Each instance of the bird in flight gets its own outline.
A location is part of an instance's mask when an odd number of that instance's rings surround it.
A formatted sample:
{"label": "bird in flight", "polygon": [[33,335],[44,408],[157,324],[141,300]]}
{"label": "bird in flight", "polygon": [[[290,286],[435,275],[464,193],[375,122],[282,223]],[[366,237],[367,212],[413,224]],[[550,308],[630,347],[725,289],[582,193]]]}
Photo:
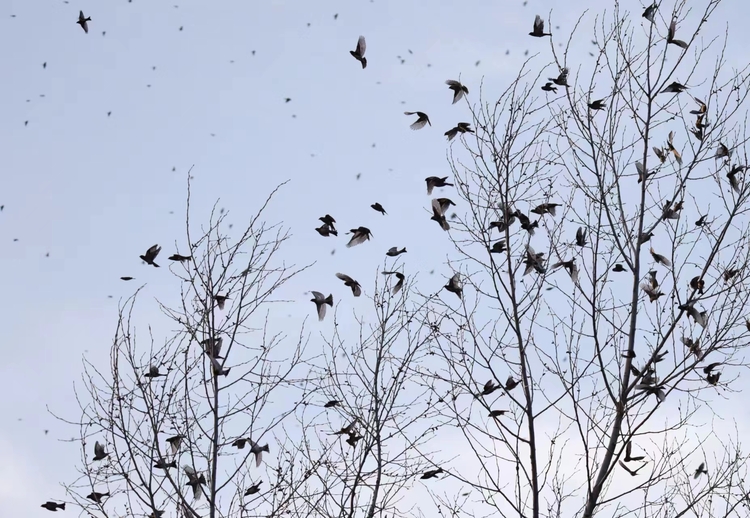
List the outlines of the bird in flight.
{"label": "bird in flight", "polygon": [[80,11],[78,20],[76,23],[80,25],[84,31],[88,34],[88,26],[87,22],[92,20],[91,19],[90,17],[85,17],[82,11]]}
{"label": "bird in flight", "polygon": [[349,53],[362,64],[362,69],[365,69],[367,65],[367,60],[364,56],[366,49],[366,42],[364,36],[360,36],[355,50]]}

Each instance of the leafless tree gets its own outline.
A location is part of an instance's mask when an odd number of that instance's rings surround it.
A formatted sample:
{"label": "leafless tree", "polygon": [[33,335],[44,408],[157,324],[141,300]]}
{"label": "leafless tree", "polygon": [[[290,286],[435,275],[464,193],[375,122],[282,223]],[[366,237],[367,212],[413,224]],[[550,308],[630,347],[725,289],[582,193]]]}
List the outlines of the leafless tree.
{"label": "leafless tree", "polygon": [[726,403],[739,404],[731,385],[747,365],[743,356],[750,332],[749,313],[750,247],[745,115],[749,68],[732,69],[726,54],[727,38],[703,39],[714,24],[720,0],[660,2],[653,23],[639,12],[626,11],[616,2],[613,10],[595,19],[592,56],[569,53],[592,18],[585,12],[564,48],[552,37],[548,53],[554,60],[540,71],[538,56],[529,59],[515,80],[494,103],[480,102],[472,108],[476,134],[464,133],[452,143],[449,160],[466,214],[450,224],[459,259],[451,262],[464,284],[463,297],[436,299],[429,311],[442,315],[434,346],[446,362],[429,375],[438,393],[452,393],[438,409],[460,429],[461,439],[447,427],[443,439],[472,454],[451,463],[450,476],[461,484],[434,493],[435,502],[458,516],[483,516],[492,511],[504,516],[745,516],[748,489],[743,483],[747,458]]}

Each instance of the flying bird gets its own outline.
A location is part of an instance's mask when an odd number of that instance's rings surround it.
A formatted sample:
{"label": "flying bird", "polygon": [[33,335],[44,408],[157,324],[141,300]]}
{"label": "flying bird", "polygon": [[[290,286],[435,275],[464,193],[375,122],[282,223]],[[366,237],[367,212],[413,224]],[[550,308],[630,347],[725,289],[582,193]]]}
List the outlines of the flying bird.
{"label": "flying bird", "polygon": [[99,461],[109,456],[109,453],[106,452],[103,445],[96,440],[94,447],[94,454],[93,461]]}
{"label": "flying bird", "polygon": [[178,435],[171,437],[169,437],[166,441],[170,447],[172,454],[175,455],[179,452],[179,449],[185,437],[184,435]]}
{"label": "flying bird", "polygon": [[684,41],[675,39],[676,26],[677,20],[673,18],[668,29],[667,40],[667,44],[673,44],[680,47],[684,49],[688,49],[688,44]]}
{"label": "flying bird", "polygon": [[175,460],[168,462],[164,459],[160,459],[155,462],[153,466],[156,468],[166,470],[169,468],[177,468],[177,464]]}
{"label": "flying bird", "polygon": [[313,298],[309,300],[314,302],[316,306],[319,321],[323,321],[326,313],[326,304],[332,307],[333,305],[333,299],[331,293],[327,298],[321,293],[317,291],[312,291]]}
{"label": "flying bird", "polygon": [[553,84],[552,82],[546,82],[546,84],[541,87],[542,91],[557,93],[557,89]]}
{"label": "flying bird", "polygon": [[350,232],[352,236],[350,240],[345,247],[349,248],[361,244],[370,239],[372,235],[371,231],[365,227],[361,226],[355,229],[351,229]]}
{"label": "flying bird", "polygon": [[588,108],[591,110],[596,110],[594,111],[603,110],[606,108],[606,104],[604,104],[604,99],[599,99],[601,100],[595,100],[589,103],[588,104]]}
{"label": "flying bird", "polygon": [[188,476],[188,481],[186,485],[190,486],[193,491],[193,496],[195,500],[199,500],[202,493],[202,488],[201,486],[206,484],[206,480],[203,474],[198,475],[194,468],[188,465],[183,465],[183,472]]}
{"label": "flying bird", "polygon": [[706,465],[703,461],[695,471],[694,474],[694,479],[695,479],[699,478],[701,474],[708,474],[708,472],[705,466]]}
{"label": "flying bird", "polygon": [[231,368],[224,368],[217,358],[213,356],[209,356],[210,364],[211,362],[212,372],[215,377],[222,376],[227,377],[230,372]]}
{"label": "flying bird", "polygon": [[341,402],[338,400],[330,400],[324,404],[324,408],[330,408],[338,406]]}
{"label": "flying bird", "polygon": [[582,247],[586,246],[587,240],[587,232],[585,228],[580,226],[576,232],[575,244],[580,247]]}
{"label": "flying bird", "polygon": [[737,166],[732,167],[730,171],[726,175],[730,183],[730,185],[735,192],[739,193],[741,189],[740,188],[739,180],[736,175],[745,171],[746,170],[746,166],[737,165]]}
{"label": "flying bird", "polygon": [[155,365],[151,365],[148,372],[144,375],[144,377],[151,378],[155,378],[163,376],[165,376],[165,374],[160,373],[159,367]]}
{"label": "flying bird", "polygon": [[433,199],[431,205],[433,213],[431,219],[437,222],[445,232],[446,231],[450,230],[450,226],[445,216],[441,205],[438,199]]}
{"label": "flying bird", "polygon": [[395,275],[398,279],[397,283],[393,286],[392,290],[392,294],[395,295],[402,289],[404,283],[405,277],[403,273],[394,271],[385,271],[381,273],[384,275]]}
{"label": "flying bird", "polygon": [[634,470],[632,470],[625,465],[623,461],[619,461],[619,465],[627,472],[632,476],[637,476],[639,471],[645,466],[645,464],[641,465],[641,466]]}
{"label": "flying bird", "polygon": [[367,65],[367,60],[364,56],[366,49],[366,42],[364,36],[360,36],[356,47],[354,51],[350,51],[350,54],[361,63],[363,69],[365,69]]}
{"label": "flying bird", "polygon": [[140,256],[141,259],[148,264],[158,268],[160,266],[153,261],[157,257],[161,250],[161,248],[158,244],[150,247],[145,253],[145,254]]}
{"label": "flying bird", "polygon": [[86,498],[90,499],[96,503],[101,503],[103,498],[111,496],[109,492],[103,493],[92,491]]}
{"label": "flying bird", "polygon": [[344,281],[345,286],[350,287],[355,297],[359,297],[362,293],[361,289],[361,285],[355,280],[349,276],[341,273],[336,273],[336,277],[343,281]]}
{"label": "flying bird", "polygon": [[380,212],[381,214],[386,215],[387,213],[381,204],[376,202],[377,203],[372,204],[371,207],[373,209],[376,211]]}
{"label": "flying bird", "polygon": [[673,93],[678,94],[684,92],[688,87],[677,82],[672,82],[659,93]]}
{"label": "flying bird", "polygon": [[690,303],[686,304],[678,305],[678,309],[685,311],[697,324],[704,328],[705,328],[707,321],[707,312],[698,310],[694,307],[694,303]]}
{"label": "flying bird", "polygon": [[328,237],[331,235],[337,236],[338,232],[333,228],[329,225],[325,223],[324,223],[319,227],[314,229],[323,237]]}
{"label": "flying bird", "polygon": [[454,127],[443,134],[447,137],[450,142],[457,134],[462,133],[460,134],[467,133],[475,133],[470,127],[470,123],[460,122]]}
{"label": "flying bird", "polygon": [[529,33],[530,36],[537,37],[551,36],[551,33],[544,33],[544,22],[540,15],[536,15],[535,20],[533,26],[533,31]]}
{"label": "flying bird", "polygon": [[639,461],[643,460],[646,457],[642,456],[632,456],[632,444],[629,440],[626,446],[624,462]]}
{"label": "flying bird", "polygon": [[409,112],[407,111],[403,113],[408,116],[413,115],[417,115],[418,119],[413,123],[409,126],[413,130],[418,130],[422,128],[428,124],[431,126],[431,122],[429,121],[429,117],[423,112],[418,111],[414,112]]}
{"label": "flying bird", "polygon": [[482,395],[489,395],[498,390],[501,386],[498,384],[492,379],[489,379],[483,386],[483,390],[479,393]]}
{"label": "flying bird", "polygon": [[490,253],[502,253],[506,251],[507,250],[507,246],[505,241],[506,240],[502,239],[492,244],[494,245],[489,249]]}
{"label": "flying bird", "polygon": [[670,267],[672,263],[664,256],[655,252],[653,248],[650,248],[650,252],[653,258],[656,263],[661,264],[667,267]]}
{"label": "flying bird", "polygon": [[567,67],[565,67],[560,70],[560,73],[557,78],[548,78],[548,80],[559,86],[569,87],[567,82],[568,76],[569,71]]}
{"label": "flying bird", "polygon": [[399,251],[398,247],[391,247],[386,253],[387,256],[392,257],[396,257],[401,254],[406,253],[407,253],[407,251],[405,247]]}
{"label": "flying bird", "polygon": [[436,469],[428,470],[423,473],[420,478],[425,480],[428,479],[435,478],[440,474],[445,472],[442,468],[438,468]]}
{"label": "flying bird", "polygon": [[85,32],[86,33],[88,33],[88,24],[87,22],[91,21],[91,17],[85,17],[82,11],[79,11],[79,15],[78,20],[76,23],[80,25]]}
{"label": "flying bird", "polygon": [[135,279],[132,277],[128,276],[124,276],[119,278],[124,281],[129,281]]}
{"label": "flying bird", "polygon": [[447,182],[448,177],[440,177],[430,176],[432,177],[424,178],[427,186],[427,194],[431,195],[434,188],[439,187],[453,186],[454,184]]}
{"label": "flying bird", "polygon": [[579,276],[579,271],[577,266],[575,263],[575,258],[567,261],[561,261],[551,266],[553,270],[563,266],[567,270],[570,277],[574,284],[578,284]]}
{"label": "flying bird", "polygon": [[649,22],[654,23],[654,20],[655,14],[658,8],[658,5],[655,1],[654,3],[645,9],[642,15],[642,17],[648,20]]}
{"label": "flying bird", "polygon": [[183,262],[188,261],[192,259],[192,256],[183,256],[179,254],[172,254],[168,259],[172,261],[181,262]]}
{"label": "flying bird", "polygon": [[541,274],[546,272],[543,262],[544,262],[543,256],[546,254],[542,253],[536,253],[530,245],[526,245],[526,256],[523,262],[526,266],[523,276],[529,274],[533,270]]}
{"label": "flying bird", "polygon": [[48,501],[43,504],[40,506],[50,511],[56,512],[58,508],[59,509],[63,511],[65,510],[66,504],[64,503],[57,503],[50,501]]}
{"label": "flying bird", "polygon": [[444,83],[450,87],[448,88],[454,92],[452,105],[460,100],[466,93],[467,96],[469,92],[468,88],[458,81],[454,80],[446,80]]}
{"label": "flying bird", "polygon": [[331,216],[327,213],[325,216],[318,218],[321,221],[326,225],[332,229],[332,234],[337,235],[335,227],[336,220]]}
{"label": "flying bird", "polygon": [[462,299],[462,288],[463,290],[462,284],[460,281],[460,274],[456,273],[451,277],[449,281],[443,288],[448,291],[457,295],[459,299]]}
{"label": "flying bird", "polygon": [[259,492],[260,490],[260,485],[262,484],[262,480],[252,485],[245,491],[244,496],[250,496]]}
{"label": "flying bird", "polygon": [[256,462],[256,467],[259,467],[262,462],[262,453],[265,452],[267,453],[270,452],[269,445],[261,446],[251,440],[249,440],[251,447],[250,452],[254,454]]}
{"label": "flying bird", "polygon": [[225,302],[230,299],[226,296],[219,295],[215,295],[214,297],[213,295],[213,300],[216,301],[217,305],[220,310],[223,310],[225,306]]}

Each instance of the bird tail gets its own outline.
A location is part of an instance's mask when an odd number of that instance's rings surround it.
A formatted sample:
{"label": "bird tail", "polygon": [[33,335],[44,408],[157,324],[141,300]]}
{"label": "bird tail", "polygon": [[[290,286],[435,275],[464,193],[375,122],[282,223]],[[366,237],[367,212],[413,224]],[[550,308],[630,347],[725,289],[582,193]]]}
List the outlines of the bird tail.
{"label": "bird tail", "polygon": [[324,304],[325,303],[332,307],[333,305],[333,301],[332,294],[331,294],[324,300]]}
{"label": "bird tail", "polygon": [[154,267],[158,267],[156,268],[160,267],[159,265],[154,262],[151,263]]}
{"label": "bird tail", "polygon": [[64,511],[66,506],[66,503],[62,503],[57,505],[58,508]]}

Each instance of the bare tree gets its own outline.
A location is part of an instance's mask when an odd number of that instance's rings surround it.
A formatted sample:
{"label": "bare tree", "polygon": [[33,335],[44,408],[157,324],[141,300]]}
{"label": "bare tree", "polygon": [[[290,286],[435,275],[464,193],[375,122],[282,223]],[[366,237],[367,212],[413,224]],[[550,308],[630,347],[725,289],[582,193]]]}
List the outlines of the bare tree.
{"label": "bare tree", "polygon": [[[175,327],[168,331],[164,325],[148,325],[148,333],[138,333],[136,306],[142,287],[121,305],[112,347],[110,372],[103,372],[89,362],[84,363],[84,392],[77,395],[81,408],[81,478],[67,486],[69,497],[91,516],[161,515],[168,509],[179,509],[179,516],[240,516],[271,515],[288,505],[271,490],[291,471],[294,460],[278,453],[286,448],[280,426],[295,413],[306,377],[304,328],[296,337],[278,329],[268,318],[270,310],[284,302],[277,297],[279,289],[307,267],[287,266],[278,256],[289,235],[285,227],[264,223],[263,214],[278,188],[270,195],[238,238],[232,239],[225,230],[226,212],[213,210],[208,227],[197,232],[190,222],[190,190],[188,185],[186,250],[171,257],[173,274],[179,282],[179,302],[173,306],[158,303],[162,313]],[[144,259],[155,260],[151,250]]]}
{"label": "bare tree", "polygon": [[[468,506],[456,489],[434,494],[437,503],[461,517],[497,512],[504,516],[746,516],[745,454],[734,426],[714,427],[723,417],[711,404],[731,397],[731,384],[747,364],[742,353],[750,334],[748,200],[750,182],[745,181],[747,131],[744,117],[748,88],[748,68],[730,70],[725,53],[728,39],[702,40],[721,0],[705,0],[702,6],[678,0],[671,10],[664,1],[645,14],[622,11],[617,1],[612,12],[595,20],[595,49],[587,63],[571,61],[576,31],[562,52],[551,37],[552,64],[532,74],[533,57],[495,103],[480,103],[473,108],[475,134],[463,133],[448,153],[457,189],[469,212],[450,224],[459,259],[453,263],[464,286],[462,297],[436,302],[430,311],[442,315],[435,345],[446,362],[429,375],[438,392],[452,394],[439,409],[458,427],[473,461],[463,456],[450,471],[451,477],[478,490]],[[588,23],[584,14],[576,27]]]}

